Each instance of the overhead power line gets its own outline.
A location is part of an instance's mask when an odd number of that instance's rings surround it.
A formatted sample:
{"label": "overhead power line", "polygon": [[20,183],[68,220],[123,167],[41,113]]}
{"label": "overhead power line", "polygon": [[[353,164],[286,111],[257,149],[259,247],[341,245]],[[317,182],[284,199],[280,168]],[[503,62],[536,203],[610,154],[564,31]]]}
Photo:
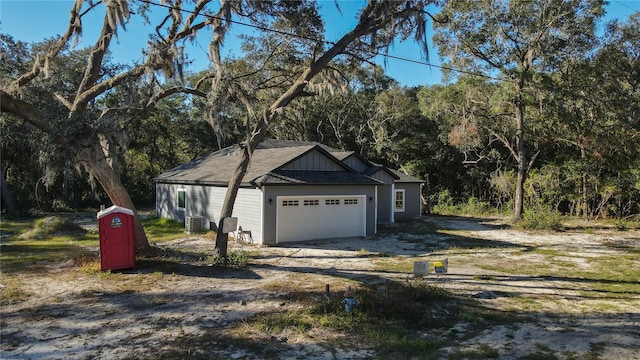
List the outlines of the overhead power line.
{"label": "overhead power line", "polygon": [[640,11],[638,10],[633,8],[625,4],[621,1],[614,0],[614,2],[633,11],[634,12]]}
{"label": "overhead power line", "polygon": [[[230,23],[258,30],[296,38],[332,46],[336,44],[336,42],[325,40],[321,40],[313,37],[301,35],[281,30],[235,20],[229,20],[214,16],[200,13],[186,9],[179,8],[179,11],[190,14],[202,16],[207,18],[227,21]],[[491,80],[508,82],[509,80],[492,76],[486,74],[462,70],[446,66],[432,64],[425,61],[412,59],[388,54],[377,51],[373,51],[364,49],[363,51],[370,55],[382,57],[425,66],[442,70],[451,71],[457,73],[485,78]],[[149,0],[133,0],[150,5],[164,8],[172,10],[177,10],[169,5],[159,3]]]}
{"label": "overhead power line", "polygon": [[[216,19],[230,22],[230,23],[263,31],[310,41],[327,45],[335,45],[336,42],[314,38],[309,36],[305,36],[285,31],[254,24],[246,23],[241,21],[224,19],[211,15],[204,14],[182,8],[176,9],[170,6],[149,0],[133,0],[150,5],[161,7],[172,10],[178,10],[185,13],[201,16],[211,19]],[[481,73],[463,70],[445,66],[432,64],[425,61],[416,60],[374,51],[362,50],[371,55],[417,64],[461,74],[479,77],[500,82],[514,83],[514,81],[509,79],[501,78]],[[545,91],[554,92],[559,90],[538,85],[529,85],[530,87]],[[561,91],[580,98],[584,98],[584,95],[573,92]]]}

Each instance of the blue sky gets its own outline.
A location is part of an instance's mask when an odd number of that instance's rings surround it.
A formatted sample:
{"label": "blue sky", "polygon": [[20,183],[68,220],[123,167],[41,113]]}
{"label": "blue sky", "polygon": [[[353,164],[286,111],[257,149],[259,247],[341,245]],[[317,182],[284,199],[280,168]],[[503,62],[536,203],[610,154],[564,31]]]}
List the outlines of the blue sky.
{"label": "blue sky", "polygon": [[[0,0],[0,31],[11,35],[14,39],[29,42],[38,42],[61,33],[67,28],[69,10],[73,4],[73,0]],[[320,0],[322,12],[326,21],[326,39],[330,41],[339,39],[342,34],[353,27],[356,22],[356,11],[362,7],[365,0],[339,1],[341,14],[337,10],[333,0]],[[401,85],[412,86],[441,83],[441,74],[437,68],[400,60],[388,59],[385,68],[387,74],[397,80]],[[114,59],[119,62],[129,62],[142,59],[141,49],[147,38],[147,30],[139,17],[134,17],[132,23],[128,25],[127,32],[123,32],[112,48]],[[611,1],[607,8],[607,19],[617,18],[624,19],[636,11],[640,11],[640,0]],[[208,65],[207,54],[208,36],[203,35],[198,37],[194,45],[187,50],[190,58],[194,59],[194,65],[189,69],[196,70],[204,68]],[[408,42],[396,42],[389,51],[390,55],[406,58],[419,62],[425,62],[424,56],[417,45],[410,41]],[[103,21],[100,15],[83,20],[83,36],[80,46],[89,46],[95,39],[95,33]],[[430,46],[429,57],[431,64],[439,65],[437,50]],[[235,42],[229,41],[226,49],[237,56],[241,55],[238,50],[234,51]],[[247,31],[242,26],[233,25],[236,32]],[[378,63],[385,66],[384,59],[378,58]]]}

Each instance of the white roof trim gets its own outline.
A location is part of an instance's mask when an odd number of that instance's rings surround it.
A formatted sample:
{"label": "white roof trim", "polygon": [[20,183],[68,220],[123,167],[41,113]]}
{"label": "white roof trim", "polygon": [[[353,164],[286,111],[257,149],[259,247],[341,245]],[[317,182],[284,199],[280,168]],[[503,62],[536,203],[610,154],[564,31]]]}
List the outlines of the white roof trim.
{"label": "white roof trim", "polygon": [[122,207],[114,205],[104,210],[98,212],[97,217],[99,219],[112,213],[124,213],[129,215],[134,216],[134,214],[132,210]]}

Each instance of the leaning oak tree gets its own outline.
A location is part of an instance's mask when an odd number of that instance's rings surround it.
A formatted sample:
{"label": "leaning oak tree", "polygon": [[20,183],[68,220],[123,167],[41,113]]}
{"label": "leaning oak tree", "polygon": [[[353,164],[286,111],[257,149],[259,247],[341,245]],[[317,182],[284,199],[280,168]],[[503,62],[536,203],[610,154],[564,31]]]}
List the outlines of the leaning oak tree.
{"label": "leaning oak tree", "polygon": [[[133,12],[130,3],[125,0],[108,0],[100,2],[76,0],[71,9],[68,28],[44,52],[35,55],[31,68],[17,76],[0,91],[0,110],[17,116],[52,137],[54,141],[73,149],[76,159],[101,186],[114,204],[135,210],[135,206],[121,180],[118,164],[118,152],[127,144],[127,120],[135,116],[146,116],[158,101],[177,92],[197,92],[180,86],[161,86],[161,81],[170,79],[181,72],[184,59],[181,55],[181,42],[191,37],[195,31],[210,24],[210,20],[195,22],[196,14],[185,18],[171,8],[148,42],[143,63],[122,68],[116,74],[104,71],[111,44],[118,33],[126,32],[126,25],[133,13],[145,17],[149,8],[149,4],[136,5]],[[83,76],[74,86],[75,91],[67,93],[43,93],[42,96],[51,96],[66,108],[66,119],[52,119],[50,114],[22,97],[22,92],[40,79],[59,75],[49,72],[50,64],[72,44],[76,45],[83,31],[83,20],[90,12],[104,11],[103,22],[94,44],[89,49]],[[149,252],[150,247],[140,220],[136,214],[134,231],[136,248],[139,252]],[[126,95],[114,106],[107,106],[105,98],[117,90]],[[146,81],[148,85],[143,93],[139,88]]]}
{"label": "leaning oak tree", "polygon": [[[426,53],[426,44],[425,33],[427,18],[432,16],[427,12],[427,6],[436,3],[436,1],[380,1],[370,0],[361,11],[356,26],[334,43],[318,42],[314,49],[314,55],[305,66],[294,72],[295,79],[274,101],[259,112],[254,110],[247,94],[234,87],[233,97],[239,99],[247,108],[247,114],[262,113],[247,135],[247,139],[242,148],[242,154],[235,170],[230,179],[220,216],[220,229],[224,219],[231,216],[239,187],[249,168],[252,153],[267,134],[268,127],[289,104],[297,98],[308,94],[305,90],[315,77],[331,67],[331,62],[338,56],[354,56],[362,61],[367,61],[382,49],[387,49],[395,38],[407,39],[412,36],[423,45]],[[221,103],[220,99],[230,99],[222,91],[230,87],[220,85],[226,82],[223,64],[220,58],[220,43],[213,42],[214,63],[216,72],[213,81],[213,105]],[[216,249],[221,256],[227,257],[228,235],[219,230],[216,240]]]}
{"label": "leaning oak tree", "polygon": [[510,108],[509,115],[513,122],[514,134],[502,141],[517,163],[517,178],[515,186],[514,217],[517,221],[523,215],[524,185],[528,172],[534,163],[536,155],[529,156],[526,135],[532,121],[527,112],[527,96],[536,80],[536,73],[545,71],[564,57],[580,56],[585,47],[589,47],[594,37],[595,23],[603,14],[603,0],[550,0],[484,1],[462,0],[448,2],[441,13],[449,21],[438,24],[434,41],[439,47],[440,56],[447,58],[453,68],[469,73],[481,72],[510,84],[509,100]]}
{"label": "leaning oak tree", "polygon": [[[215,33],[223,30],[229,23],[222,24],[220,19],[236,14],[257,18],[266,14],[276,17],[277,9],[272,3],[247,1],[224,1],[213,9],[213,0],[164,0],[157,3],[148,1],[106,0],[100,1],[76,0],[71,8],[68,28],[44,50],[34,56],[31,68],[14,75],[12,80],[3,79],[0,94],[0,111],[14,115],[44,132],[68,152],[74,154],[74,161],[82,165],[101,186],[114,204],[135,210],[131,197],[122,183],[118,164],[120,154],[127,145],[132,118],[149,116],[158,102],[165,98],[180,93],[204,97],[208,96],[199,90],[185,86],[182,77],[186,62],[185,44],[194,40],[196,33],[210,29],[214,35],[214,43],[219,38]],[[90,14],[99,11],[104,13],[102,24],[96,36],[95,43],[88,48],[83,74],[78,81],[72,83],[73,90],[60,93],[49,91],[40,94],[62,105],[66,109],[63,117],[55,117],[22,94],[43,79],[62,75],[51,71],[50,65],[64,54],[70,46],[76,45],[83,31],[83,20]],[[134,17],[149,24],[149,39],[143,49],[143,60],[111,71],[104,71],[116,36],[141,36],[127,31],[126,27]],[[135,234],[136,250],[145,253],[151,249],[137,214],[135,220]],[[158,22],[151,25],[152,18]]]}

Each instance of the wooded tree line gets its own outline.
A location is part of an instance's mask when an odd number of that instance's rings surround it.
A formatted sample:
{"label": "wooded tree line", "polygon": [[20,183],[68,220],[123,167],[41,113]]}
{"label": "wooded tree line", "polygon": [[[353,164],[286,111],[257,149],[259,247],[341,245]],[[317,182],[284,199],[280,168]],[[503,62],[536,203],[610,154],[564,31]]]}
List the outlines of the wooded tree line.
{"label": "wooded tree line", "polygon": [[[209,1],[163,2],[164,8],[142,1],[112,0],[94,3],[77,0],[72,10],[70,26],[63,35],[32,44],[20,43],[7,34],[0,36],[2,99],[2,211],[37,209],[48,210],[76,209],[110,202],[129,207],[154,204],[153,177],[173,166],[243,140],[255,145],[265,137],[318,141],[337,148],[358,151],[366,157],[427,180],[424,195],[429,207],[440,202],[481,201],[520,217],[523,211],[545,209],[591,218],[601,216],[623,217],[640,213],[640,14],[603,25],[603,1],[582,0],[564,1],[447,2],[433,15],[425,11],[429,1],[371,2],[364,6],[357,26],[336,43],[323,42],[324,25],[315,3],[302,1],[262,2],[224,1],[213,9]],[[410,88],[400,86],[370,61],[376,52],[387,47],[393,39],[411,37],[424,41],[427,21],[435,27],[434,41],[447,69],[448,84]],[[129,36],[124,26],[131,16],[143,16],[150,11],[167,11],[162,23],[150,36],[143,63],[117,64],[109,57],[109,43],[114,36]],[[183,44],[204,28],[211,30],[210,69],[189,69]],[[269,30],[244,36],[240,55],[223,57],[220,52],[234,16]],[[73,48],[73,38],[80,35],[82,15],[104,6],[105,20],[95,45],[84,49]]]}

